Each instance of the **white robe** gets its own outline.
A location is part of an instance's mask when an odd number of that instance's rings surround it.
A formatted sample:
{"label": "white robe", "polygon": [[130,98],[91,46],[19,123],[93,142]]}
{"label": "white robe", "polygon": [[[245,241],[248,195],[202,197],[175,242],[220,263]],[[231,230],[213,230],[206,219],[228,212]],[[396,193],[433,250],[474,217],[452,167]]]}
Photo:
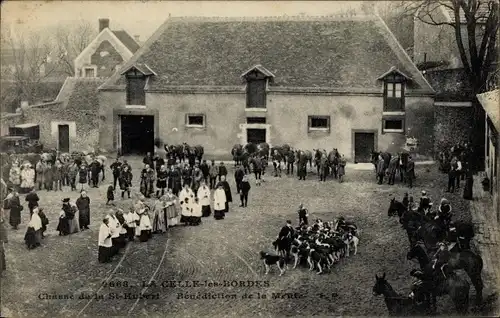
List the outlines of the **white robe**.
{"label": "white robe", "polygon": [[21,175],[21,187],[24,188],[32,188],[34,187],[34,183],[35,173],[34,169],[28,168],[26,168],[22,170]]}
{"label": "white robe", "polygon": [[136,221],[139,221],[140,219],[138,214],[134,212],[129,212],[129,213],[124,215],[125,220],[129,228],[135,228],[137,224],[136,225]]}
{"label": "white robe", "polygon": [[194,203],[192,206],[192,216],[195,217],[202,217],[202,208],[201,204],[197,203]]}
{"label": "white robe", "polygon": [[145,230],[152,230],[151,222],[150,218],[148,214],[141,214],[140,217],[140,223],[138,227],[136,229],[136,234],[139,233],[139,236],[141,232]]}
{"label": "white robe", "polygon": [[200,205],[203,206],[209,206],[210,204],[210,190],[209,188],[205,186],[206,187],[201,187],[198,189],[197,196],[199,200]]}
{"label": "white robe", "polygon": [[106,225],[107,224],[102,223],[99,230],[98,246],[108,247],[112,247],[111,234],[110,228]]}
{"label": "white robe", "polygon": [[189,217],[193,215],[192,212],[193,208],[192,203],[187,203],[189,204],[184,203],[181,207],[181,212],[182,216],[184,216]]}
{"label": "white robe", "polygon": [[32,227],[35,231],[40,230],[42,227],[42,223],[41,219],[38,214],[39,213],[33,213],[33,214],[29,223],[28,222],[28,227]]}
{"label": "white robe", "polygon": [[180,191],[179,198],[180,202],[184,202],[187,197],[188,199],[189,197],[190,201],[194,200],[194,193],[191,189],[185,190],[187,189],[183,189]]}
{"label": "white robe", "polygon": [[216,189],[214,193],[214,210],[218,211],[223,210],[225,210],[226,196],[224,190],[225,189]]}
{"label": "white robe", "polygon": [[110,215],[108,224],[111,232],[112,238],[118,238],[120,234],[120,226],[118,221],[114,216]]}

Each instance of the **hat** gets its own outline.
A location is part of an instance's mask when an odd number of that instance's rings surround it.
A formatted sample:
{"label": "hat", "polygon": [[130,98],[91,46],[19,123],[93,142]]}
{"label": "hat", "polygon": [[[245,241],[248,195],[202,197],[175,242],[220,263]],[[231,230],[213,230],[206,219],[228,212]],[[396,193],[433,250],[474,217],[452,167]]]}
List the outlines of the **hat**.
{"label": "hat", "polygon": [[427,194],[425,190],[422,190],[421,193],[422,195],[426,195]]}
{"label": "hat", "polygon": [[70,200],[70,198],[65,198],[61,201],[64,203],[68,203]]}
{"label": "hat", "polygon": [[450,204],[450,203],[446,198],[442,198],[441,201],[441,205],[443,205]]}

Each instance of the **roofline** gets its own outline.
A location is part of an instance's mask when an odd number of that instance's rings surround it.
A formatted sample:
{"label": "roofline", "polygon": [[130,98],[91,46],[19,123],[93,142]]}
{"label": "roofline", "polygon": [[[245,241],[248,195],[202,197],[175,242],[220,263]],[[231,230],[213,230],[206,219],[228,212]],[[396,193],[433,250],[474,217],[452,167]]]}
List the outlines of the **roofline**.
{"label": "roofline", "polygon": [[257,64],[250,68],[241,75],[240,77],[244,77],[250,72],[256,69],[268,77],[275,77],[275,75],[266,68],[260,64]]}
{"label": "roofline", "polygon": [[[429,93],[435,94],[436,92],[418,69],[402,46],[387,25],[379,15],[376,15],[378,21],[378,25],[383,32],[387,36],[386,41],[392,50],[407,69],[413,77],[413,80],[416,82],[423,85],[422,90],[429,90]],[[421,83],[417,80],[423,81]],[[413,70],[413,72],[410,71]]]}
{"label": "roofline", "polygon": [[388,75],[394,72],[398,73],[404,77],[409,80],[412,80],[412,78],[401,71],[396,67],[394,66],[392,66],[389,70],[377,78],[378,80],[382,80],[383,79]]}
{"label": "roofline", "polygon": [[[114,73],[111,77],[98,87],[98,91],[103,90],[106,86],[111,84],[117,81],[121,77],[120,73],[125,69],[136,63],[139,58],[146,52],[149,51],[150,46],[160,38],[169,25],[171,18],[167,18],[167,20],[154,32],[152,36],[151,35],[147,41],[141,46],[139,48],[125,63],[121,68]],[[115,85],[110,85],[113,86]]]}
{"label": "roofline", "polygon": [[[81,59],[87,54],[88,54],[91,49],[94,45],[98,43],[99,39],[107,32],[110,36],[117,43],[111,43],[112,46],[116,49],[117,49],[114,44],[115,44],[126,50],[127,53],[128,51],[131,57],[134,53],[129,50],[109,28],[105,28],[95,37],[79,55],[74,59],[75,71],[75,75],[77,75],[76,66]],[[126,60],[126,58],[123,59]]]}
{"label": "roofline", "polygon": [[[442,4],[439,4],[439,7],[441,11],[445,17],[447,21],[446,22],[448,23],[452,23],[452,19],[449,13],[446,9]],[[462,22],[460,21],[459,21],[460,23]]]}
{"label": "roofline", "polygon": [[232,17],[225,17],[215,16],[211,17],[197,16],[188,16],[170,17],[169,20],[176,22],[239,22],[237,21],[246,22],[277,21],[352,21],[367,21],[376,19],[375,15],[371,14],[370,15],[362,14],[351,15],[345,14],[332,14],[328,15],[318,16],[312,15],[295,15],[287,16],[289,15],[273,16],[254,16]]}

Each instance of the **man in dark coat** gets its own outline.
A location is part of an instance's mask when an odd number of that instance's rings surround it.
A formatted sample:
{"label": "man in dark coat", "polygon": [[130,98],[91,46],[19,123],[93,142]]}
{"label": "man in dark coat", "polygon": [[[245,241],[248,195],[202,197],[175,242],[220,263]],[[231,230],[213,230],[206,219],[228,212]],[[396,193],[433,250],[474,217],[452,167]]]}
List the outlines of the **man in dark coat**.
{"label": "man in dark coat", "polygon": [[123,170],[120,172],[119,181],[119,185],[122,192],[121,195],[122,199],[124,199],[125,192],[127,192],[128,196],[129,199],[130,197],[130,189],[132,185],[131,183],[132,181],[133,176],[128,166],[123,166]]}
{"label": "man in dark coat", "polygon": [[388,184],[390,185],[394,185],[395,178],[397,169],[399,164],[399,157],[395,156],[389,161],[388,170]]}
{"label": "man in dark coat", "polygon": [[450,165],[451,163],[451,167],[448,173],[448,188],[446,192],[450,192],[452,193],[455,191],[457,170],[458,168],[458,159],[455,157],[452,158]]}
{"label": "man in dark coat", "polygon": [[219,181],[222,181],[222,176],[224,176],[224,180],[226,178],[227,174],[228,174],[227,169],[222,161],[221,160],[218,171],[218,175]]}
{"label": "man in dark coat", "polygon": [[246,175],[244,175],[240,183],[239,184],[239,190],[241,203],[240,207],[247,207],[248,199],[248,195],[251,188],[250,184]]}
{"label": "man in dark coat", "polygon": [[415,178],[415,164],[412,158],[412,156],[409,156],[408,159],[406,172],[407,174],[407,180],[409,188],[412,188],[413,186],[413,181]]}
{"label": "man in dark coat", "polygon": [[418,206],[418,211],[425,214],[427,213],[431,206],[430,203],[431,203],[430,199],[427,195],[426,191],[424,189],[421,193],[422,195],[420,199],[419,208]]}
{"label": "man in dark coat", "polygon": [[236,187],[238,194],[240,191],[240,183],[242,182],[243,178],[245,175],[245,173],[243,169],[240,165],[237,165],[234,176],[235,178]]}
{"label": "man in dark coat", "polygon": [[70,223],[69,225],[70,220],[73,220],[75,212],[70,204],[70,199],[68,198],[64,198],[66,199],[63,199],[62,213],[59,218],[59,222],[56,230],[59,231],[59,236],[64,236],[70,234],[71,230],[70,229]]}
{"label": "man in dark coat", "polygon": [[202,163],[200,165],[200,170],[202,171],[204,182],[207,183],[209,182],[209,172],[210,170],[206,160],[204,159]]}
{"label": "man in dark coat", "polygon": [[75,203],[78,209],[79,213],[79,222],[80,230],[89,229],[90,221],[90,199],[87,195],[85,191],[81,191],[81,196],[77,199]]}
{"label": "man in dark coat", "polygon": [[176,166],[171,166],[170,170],[168,174],[168,189],[172,189],[172,193],[176,196],[178,196],[179,192],[180,191],[182,186],[181,183],[181,174],[179,170]]}
{"label": "man in dark coat", "polygon": [[28,207],[30,212],[30,218],[33,213],[33,209],[39,205],[38,203],[40,199],[34,189],[26,196],[25,201],[29,202],[28,203]]}
{"label": "man in dark coat", "polygon": [[120,174],[121,168],[122,168],[122,164],[117,157],[115,162],[111,164],[110,169],[112,170],[113,176],[113,188],[116,189],[116,188]]}
{"label": "man in dark coat", "polygon": [[287,164],[287,175],[291,173],[293,176],[294,170],[295,154],[293,150],[291,148],[289,152],[288,151]]}
{"label": "man in dark coat", "polygon": [[11,193],[6,200],[7,200],[7,206],[10,210],[9,217],[9,223],[12,227],[13,229],[17,229],[19,224],[21,223],[21,211],[23,210],[23,206],[20,203],[19,195],[16,191],[12,191]]}
{"label": "man in dark coat", "polygon": [[379,185],[383,183],[383,180],[385,172],[385,163],[382,157],[380,155],[376,166],[377,178],[378,182],[377,182]]}
{"label": "man in dark coat", "polygon": [[155,166],[154,165],[154,159],[150,152],[148,152],[146,156],[145,158],[144,156],[143,163],[145,165],[149,165],[153,170]]}
{"label": "man in dark coat", "polygon": [[473,174],[471,169],[467,169],[466,172],[466,181],[463,194],[463,198],[467,200],[472,200],[473,198]]}
{"label": "man in dark coat", "polygon": [[182,171],[183,185],[183,186],[188,185],[190,188],[192,184],[192,170],[191,166],[187,165],[185,165]]}
{"label": "man in dark coat", "polygon": [[223,188],[225,193],[226,198],[225,209],[225,213],[228,213],[229,209],[229,203],[232,202],[232,195],[230,187],[228,182],[226,181],[225,176],[221,176],[221,180],[218,185],[217,187],[221,184]]}
{"label": "man in dark coat", "polygon": [[91,187],[96,188],[98,188],[98,177],[101,170],[101,165],[97,159],[94,159],[92,163],[90,164],[91,182]]}

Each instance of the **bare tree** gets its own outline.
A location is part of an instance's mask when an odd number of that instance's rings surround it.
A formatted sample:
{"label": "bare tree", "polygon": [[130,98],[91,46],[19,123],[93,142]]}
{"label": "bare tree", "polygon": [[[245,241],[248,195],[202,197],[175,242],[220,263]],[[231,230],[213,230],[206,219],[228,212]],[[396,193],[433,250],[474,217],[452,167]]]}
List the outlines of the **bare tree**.
{"label": "bare tree", "polygon": [[74,76],[74,60],[90,43],[97,35],[97,30],[92,25],[92,24],[86,21],[81,21],[79,24],[61,25],[57,27],[54,33],[54,41],[58,56],[59,62],[63,67],[64,72],[69,76]]}
{"label": "bare tree", "polygon": [[[423,0],[425,1],[407,2],[403,3],[406,12],[413,15],[417,19],[428,25],[449,27],[453,32],[462,65],[472,86],[474,122],[483,124],[485,113],[475,96],[487,89],[487,84],[491,76],[495,71],[494,66],[496,62],[498,51],[499,5],[499,0]],[[470,138],[476,148],[477,167],[482,168],[484,153],[484,125],[475,125],[474,129],[471,129]],[[439,19],[437,13],[444,8],[449,12],[452,19]]]}
{"label": "bare tree", "polygon": [[[40,83],[51,75],[55,69],[56,64],[52,62],[53,47],[50,39],[39,34],[14,34],[8,26],[2,26],[2,32],[1,36],[4,50],[8,50],[10,57],[9,65],[2,66],[2,80],[10,82],[10,88],[19,100],[26,100],[31,103],[36,101],[39,96],[39,91]],[[7,96],[8,92],[3,92]]]}

